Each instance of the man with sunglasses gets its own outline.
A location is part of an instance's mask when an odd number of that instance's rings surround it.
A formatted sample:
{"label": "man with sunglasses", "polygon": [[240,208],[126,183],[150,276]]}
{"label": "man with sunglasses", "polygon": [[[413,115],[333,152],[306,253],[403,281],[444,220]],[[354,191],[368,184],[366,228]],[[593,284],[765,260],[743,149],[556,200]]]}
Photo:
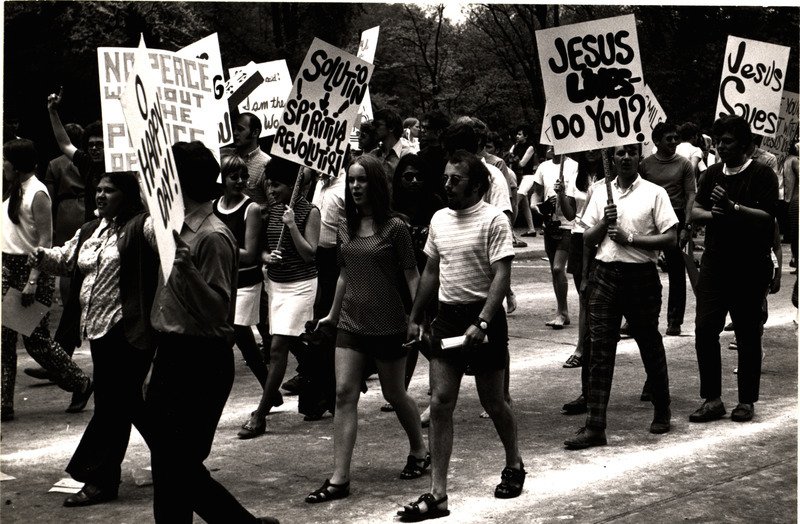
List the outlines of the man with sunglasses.
{"label": "man with sunglasses", "polygon": [[[431,491],[397,512],[404,520],[416,521],[449,515],[447,499],[447,475],[453,443],[453,416],[462,377],[468,371],[474,374],[481,403],[492,419],[505,451],[505,466],[494,496],[500,498],[517,497],[522,491],[525,473],[517,442],[517,423],[511,407],[504,397],[504,373],[508,356],[508,333],[506,317],[502,304],[510,285],[511,261],[514,255],[510,225],[502,211],[482,200],[489,187],[489,171],[478,156],[463,150],[449,154],[443,178],[449,208],[438,211],[431,220],[429,236],[424,250],[428,258],[411,312],[408,331],[409,340],[420,340],[425,308],[438,289],[439,310],[431,326],[432,336],[430,381],[432,386],[430,433],[429,437],[432,463]],[[445,343],[452,338],[460,338],[462,342],[450,348]]]}
{"label": "man with sunglasses", "polygon": [[678,218],[679,244],[674,249],[664,250],[669,280],[669,291],[666,336],[680,336],[686,304],[686,269],[681,251],[691,238],[692,230],[691,217],[687,211],[692,209],[696,193],[696,184],[692,162],[675,152],[680,140],[677,126],[671,123],[661,122],[653,128],[652,139],[657,148],[656,153],[645,158],[640,164],[639,172],[642,178],[662,187],[666,190],[674,211]]}

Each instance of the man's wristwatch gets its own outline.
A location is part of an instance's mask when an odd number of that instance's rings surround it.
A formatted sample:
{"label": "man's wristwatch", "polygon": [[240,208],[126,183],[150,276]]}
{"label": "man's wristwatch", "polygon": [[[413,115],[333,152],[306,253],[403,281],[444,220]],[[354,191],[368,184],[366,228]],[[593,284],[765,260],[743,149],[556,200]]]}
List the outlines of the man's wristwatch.
{"label": "man's wristwatch", "polygon": [[627,239],[627,244],[630,245],[632,244],[634,236],[632,232],[628,234]]}
{"label": "man's wristwatch", "polygon": [[732,210],[738,213],[740,211],[740,207],[739,203],[735,203],[734,202]]}
{"label": "man's wristwatch", "polygon": [[30,280],[29,279],[28,284],[32,285],[36,285],[37,284],[37,280]]}
{"label": "man's wristwatch", "polygon": [[685,224],[683,229],[688,231],[692,231],[692,224]]}
{"label": "man's wristwatch", "polygon": [[486,332],[488,328],[488,322],[482,318],[478,317],[478,318],[474,323],[473,325],[480,329],[481,331]]}

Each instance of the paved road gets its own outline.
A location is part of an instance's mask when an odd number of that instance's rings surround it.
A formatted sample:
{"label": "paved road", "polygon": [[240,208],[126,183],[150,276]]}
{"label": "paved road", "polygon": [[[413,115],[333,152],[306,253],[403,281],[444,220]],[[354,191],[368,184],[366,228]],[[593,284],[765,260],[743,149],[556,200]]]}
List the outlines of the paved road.
{"label": "paved road", "polygon": [[[580,451],[565,451],[562,441],[582,425],[583,418],[560,415],[559,407],[579,394],[579,371],[560,367],[573,349],[577,333],[576,323],[558,332],[544,326],[556,309],[540,236],[519,251],[512,276],[520,307],[509,319],[512,359],[511,390],[519,420],[519,438],[528,476],[522,497],[500,501],[491,496],[503,465],[503,452],[490,421],[477,418],[481,410],[472,379],[464,379],[455,422],[455,445],[450,475],[450,516],[440,523],[622,522],[797,522],[797,329],[789,296],[795,276],[789,274],[787,253],[781,293],[770,297],[770,318],[765,330],[761,400],[752,423],[734,423],[728,418],[709,424],[690,424],[687,417],[700,404],[693,332],[694,302],[690,296],[682,337],[665,337],[672,392],[673,430],[665,436],[648,433],[653,408],[638,399],[645,376],[635,343],[627,339],[620,343],[609,411],[609,446]],[[406,482],[397,477],[405,462],[407,445],[395,415],[378,411],[383,402],[377,381],[369,381],[369,391],[362,397],[358,440],[353,465],[352,496],[323,505],[306,505],[302,499],[329,475],[332,465],[332,417],[306,423],[296,410],[296,397],[290,397],[268,420],[268,434],[250,441],[238,441],[235,434],[260,396],[257,383],[237,353],[237,377],[206,466],[255,514],[278,516],[283,523],[390,523],[399,507],[428,490],[429,476]],[[135,432],[124,464],[119,500],[90,508],[62,508],[63,494],[47,492],[59,479],[90,417],[91,407],[77,416],[63,413],[70,396],[54,387],[40,384],[20,372],[32,360],[21,350],[16,398],[17,420],[2,425],[1,471],[16,478],[1,483],[0,520],[4,523],[46,520],[54,522],[152,523],[152,487],[137,487],[134,480],[149,463],[149,451]],[[723,349],[723,398],[729,411],[736,405],[736,352]],[[423,358],[409,391],[423,409],[427,403],[427,365]],[[79,364],[89,369],[91,362],[87,347],[75,353]],[[577,296],[570,282],[570,305],[573,321],[577,321]],[[733,334],[722,334],[724,348]]]}

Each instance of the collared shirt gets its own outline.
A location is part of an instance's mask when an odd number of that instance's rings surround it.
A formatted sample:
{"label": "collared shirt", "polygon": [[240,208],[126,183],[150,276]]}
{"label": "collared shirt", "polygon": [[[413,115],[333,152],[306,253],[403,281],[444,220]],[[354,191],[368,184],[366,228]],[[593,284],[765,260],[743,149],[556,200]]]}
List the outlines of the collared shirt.
{"label": "collared shirt", "polygon": [[391,185],[393,178],[395,169],[399,163],[400,158],[413,151],[405,146],[399,139],[388,152],[384,153],[383,149],[380,146],[369,153],[370,154],[380,159],[384,166],[388,181]]}
{"label": "collared shirt", "polygon": [[[159,283],[155,296],[151,319],[153,327],[159,332],[213,338],[232,337],[238,266],[238,250],[234,236],[220,219],[214,215],[211,202],[206,202],[185,216],[180,236],[189,246],[194,267],[189,271],[172,271],[167,283],[163,284],[163,274],[159,270]],[[221,315],[204,303],[205,294],[199,291],[203,285],[220,295],[229,304],[227,314]]]}
{"label": "collared shirt", "polygon": [[[118,245],[120,229],[114,222],[102,218],[100,224],[78,250],[80,230],[67,242],[63,246],[45,250],[39,266],[43,271],[53,274],[68,275],[75,264],[84,277],[79,294],[79,300],[81,307],[81,334],[89,340],[96,340],[107,334],[122,318],[122,306],[120,288],[120,273],[121,265]],[[145,237],[153,247],[156,243],[152,222],[149,218],[144,222],[143,231]]]}
{"label": "collared shirt", "polygon": [[324,248],[335,248],[337,243],[337,233],[340,221],[345,217],[344,204],[346,187],[345,180],[346,176],[343,169],[336,178],[321,173],[311,202],[320,210],[321,219],[319,241],[318,246]]}
{"label": "collared shirt", "polygon": [[[620,228],[636,236],[662,234],[679,223],[665,189],[643,179],[639,175],[626,190],[621,189],[616,178],[611,184],[614,203],[617,207],[617,222]],[[598,246],[596,259],[605,262],[616,262],[639,263],[656,262],[659,252],[613,242],[606,234]],[[605,192],[594,190],[581,220],[587,230],[601,221],[607,201]]]}

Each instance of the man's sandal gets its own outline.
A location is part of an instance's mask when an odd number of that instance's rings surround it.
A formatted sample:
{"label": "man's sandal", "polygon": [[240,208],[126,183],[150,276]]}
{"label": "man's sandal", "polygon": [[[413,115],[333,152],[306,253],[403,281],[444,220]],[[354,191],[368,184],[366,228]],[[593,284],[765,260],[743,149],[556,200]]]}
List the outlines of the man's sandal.
{"label": "man's sandal", "polygon": [[[449,510],[439,508],[439,505],[446,502],[448,497],[446,495],[441,499],[437,501],[432,493],[427,493],[419,497],[417,501],[404,506],[402,510],[398,511],[397,515],[401,517],[401,521],[406,522],[417,522],[425,520],[444,517],[450,514]],[[424,511],[419,507],[423,502],[426,508]]]}
{"label": "man's sandal", "polygon": [[409,455],[407,459],[407,463],[400,475],[400,478],[406,480],[415,479],[421,477],[426,469],[431,465],[431,458],[430,453],[426,453],[425,457],[421,459],[417,459],[414,455]]}
{"label": "man's sandal", "polygon": [[495,498],[514,498],[519,496],[522,490],[526,474],[522,461],[520,461],[520,468],[516,469],[508,467],[504,468],[501,474],[501,483],[496,487],[495,494]]}
{"label": "man's sandal", "polygon": [[[342,484],[334,484],[330,483],[329,479],[326,479],[322,487],[312,492],[305,498],[305,502],[310,503],[317,503],[344,498],[350,495],[350,483],[349,481]],[[335,491],[328,489],[332,487]]]}

